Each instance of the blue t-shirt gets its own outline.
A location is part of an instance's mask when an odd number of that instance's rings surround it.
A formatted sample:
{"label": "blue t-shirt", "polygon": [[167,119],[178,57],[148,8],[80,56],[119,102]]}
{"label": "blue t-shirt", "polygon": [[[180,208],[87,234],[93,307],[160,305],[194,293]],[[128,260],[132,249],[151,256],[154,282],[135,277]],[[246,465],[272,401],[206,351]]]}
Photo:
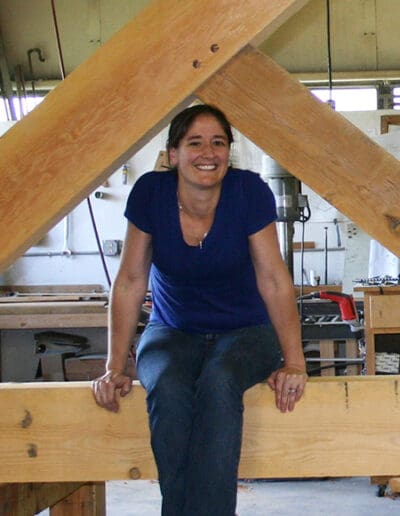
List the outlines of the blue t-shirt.
{"label": "blue t-shirt", "polygon": [[160,322],[180,330],[203,333],[219,333],[243,327],[269,323],[269,317],[256,285],[255,273],[250,255],[248,237],[266,226],[276,219],[276,208],[273,194],[267,184],[254,172],[229,168],[223,180],[220,198],[216,209],[214,221],[201,247],[186,244],[181,230],[177,197],[177,170],[165,172],[149,172],[139,178],[129,196],[124,216],[137,227],[152,236],[152,264],[150,274],[150,287],[152,292],[153,308],[150,320]]}

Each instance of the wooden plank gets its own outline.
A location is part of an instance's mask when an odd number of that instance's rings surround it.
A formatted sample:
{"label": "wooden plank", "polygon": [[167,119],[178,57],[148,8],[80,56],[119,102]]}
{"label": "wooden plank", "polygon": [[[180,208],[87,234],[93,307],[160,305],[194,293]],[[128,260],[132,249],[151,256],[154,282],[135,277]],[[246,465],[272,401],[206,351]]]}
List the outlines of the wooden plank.
{"label": "wooden plank", "polygon": [[55,328],[98,327],[107,327],[108,321],[108,311],[107,307],[103,301],[59,301],[55,302],[47,301],[42,302],[0,303],[0,329]]}
{"label": "wooden plank", "polygon": [[321,370],[321,376],[335,376],[335,369],[333,361],[326,362],[325,360],[327,359],[331,360],[335,358],[335,344],[334,340],[324,339],[319,341],[320,353],[320,358],[324,360],[321,364],[322,369]]}
{"label": "wooden plank", "polygon": [[107,294],[102,285],[98,284],[74,285],[51,285],[0,285],[0,295],[15,295],[19,294],[24,295],[32,294],[39,295],[46,295],[69,294],[73,295],[77,294],[82,295],[89,295],[87,296],[96,295]]}
{"label": "wooden plank", "polygon": [[[399,376],[310,378],[305,397],[293,413],[281,414],[275,407],[273,394],[266,384],[257,385],[245,394],[244,441],[239,473],[242,478],[277,478],[327,476],[400,476],[400,447],[398,436],[400,421]],[[136,382],[133,392],[121,401],[121,409],[118,414],[110,413],[98,407],[93,400],[89,382],[54,383],[44,384],[0,384],[0,410],[3,415],[0,421],[0,482],[83,481],[95,481],[136,478],[156,478],[156,471],[149,444],[149,434],[144,391]]]}
{"label": "wooden plank", "polygon": [[[346,358],[350,361],[352,359],[356,359],[360,357],[360,353],[357,339],[345,339],[345,350]],[[357,375],[361,373],[361,365],[356,364],[346,366],[346,375]]]}
{"label": "wooden plank", "polygon": [[106,328],[108,323],[107,313],[101,313],[97,314],[93,313],[83,313],[68,314],[70,313],[60,314],[55,313],[51,314],[32,314],[10,315],[0,315],[0,330],[17,329],[34,329],[57,328],[81,328],[102,327]]}
{"label": "wooden plank", "polygon": [[200,87],[195,94],[202,100],[216,104],[227,113],[232,124],[283,166],[395,254],[400,256],[400,191],[398,184],[400,173],[400,162],[331,108],[314,97],[311,93],[268,57],[248,47]]}
{"label": "wooden plank", "polygon": [[390,478],[388,482],[389,488],[392,493],[400,493],[400,478],[398,477],[392,477],[394,478]]}
{"label": "wooden plank", "polygon": [[[37,483],[15,484],[4,484],[0,485],[0,514],[6,516],[28,516],[33,515],[55,504],[62,499],[68,496],[83,485],[81,482],[67,482],[63,483]],[[76,512],[74,516],[78,516]]]}
{"label": "wooden plank", "polygon": [[400,295],[393,292],[392,295],[387,293],[384,295],[372,295],[368,296],[370,307],[370,328],[379,329],[397,328],[398,333],[400,329]]}
{"label": "wooden plank", "polygon": [[0,270],[3,270],[28,248],[35,243],[57,222],[119,167],[169,120],[176,108],[188,103],[194,90],[250,41],[261,34],[265,37],[303,6],[308,0],[276,0],[269,2],[262,0],[221,0],[210,5],[209,0],[155,0],[101,47],[92,57],[76,69],[29,114],[0,138],[0,234],[5,235],[0,250]]}
{"label": "wooden plank", "polygon": [[50,509],[50,516],[106,516],[106,491],[104,482],[103,482],[85,484],[73,492],[67,497],[61,500]]}

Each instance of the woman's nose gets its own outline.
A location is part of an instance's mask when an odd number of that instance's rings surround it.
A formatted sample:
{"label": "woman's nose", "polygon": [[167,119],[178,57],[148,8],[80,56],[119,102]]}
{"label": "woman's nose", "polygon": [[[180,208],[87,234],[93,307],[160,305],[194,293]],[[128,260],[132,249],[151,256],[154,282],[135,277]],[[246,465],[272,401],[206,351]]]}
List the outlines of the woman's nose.
{"label": "woman's nose", "polygon": [[204,143],[202,150],[202,155],[205,156],[214,156],[215,152],[214,147],[212,144],[213,143]]}

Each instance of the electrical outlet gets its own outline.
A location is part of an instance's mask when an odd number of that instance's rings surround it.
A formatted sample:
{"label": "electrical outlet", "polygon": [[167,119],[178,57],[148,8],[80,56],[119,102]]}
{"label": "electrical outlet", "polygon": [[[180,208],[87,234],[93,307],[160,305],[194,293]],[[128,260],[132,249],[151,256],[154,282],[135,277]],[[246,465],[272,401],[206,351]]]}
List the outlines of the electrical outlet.
{"label": "electrical outlet", "polygon": [[353,223],[348,223],[347,226],[347,234],[348,238],[351,238],[357,236],[358,232],[358,227]]}
{"label": "electrical outlet", "polygon": [[105,256],[116,256],[120,254],[121,253],[122,245],[122,241],[120,240],[104,240],[103,243],[103,252]]}

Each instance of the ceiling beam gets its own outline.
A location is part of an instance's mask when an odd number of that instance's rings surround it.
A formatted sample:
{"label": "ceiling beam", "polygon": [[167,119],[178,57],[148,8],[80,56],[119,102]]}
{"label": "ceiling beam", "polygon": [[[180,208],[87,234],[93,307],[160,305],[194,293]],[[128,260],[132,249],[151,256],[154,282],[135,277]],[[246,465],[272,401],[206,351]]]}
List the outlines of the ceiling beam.
{"label": "ceiling beam", "polygon": [[0,233],[3,237],[0,253],[0,271],[5,269],[122,164],[152,136],[167,123],[175,110],[189,102],[193,91],[250,41],[258,37],[266,37],[304,5],[308,0],[246,0],[221,0],[210,5],[209,0],[155,0],[97,51],[89,60],[75,70],[28,115],[7,132],[0,140]]}
{"label": "ceiling beam", "polygon": [[247,47],[198,89],[196,94],[202,101],[216,104],[229,115],[230,123],[289,171],[395,254],[400,256],[400,162],[339,114],[313,96],[306,87],[302,85],[272,60],[251,47]]}

